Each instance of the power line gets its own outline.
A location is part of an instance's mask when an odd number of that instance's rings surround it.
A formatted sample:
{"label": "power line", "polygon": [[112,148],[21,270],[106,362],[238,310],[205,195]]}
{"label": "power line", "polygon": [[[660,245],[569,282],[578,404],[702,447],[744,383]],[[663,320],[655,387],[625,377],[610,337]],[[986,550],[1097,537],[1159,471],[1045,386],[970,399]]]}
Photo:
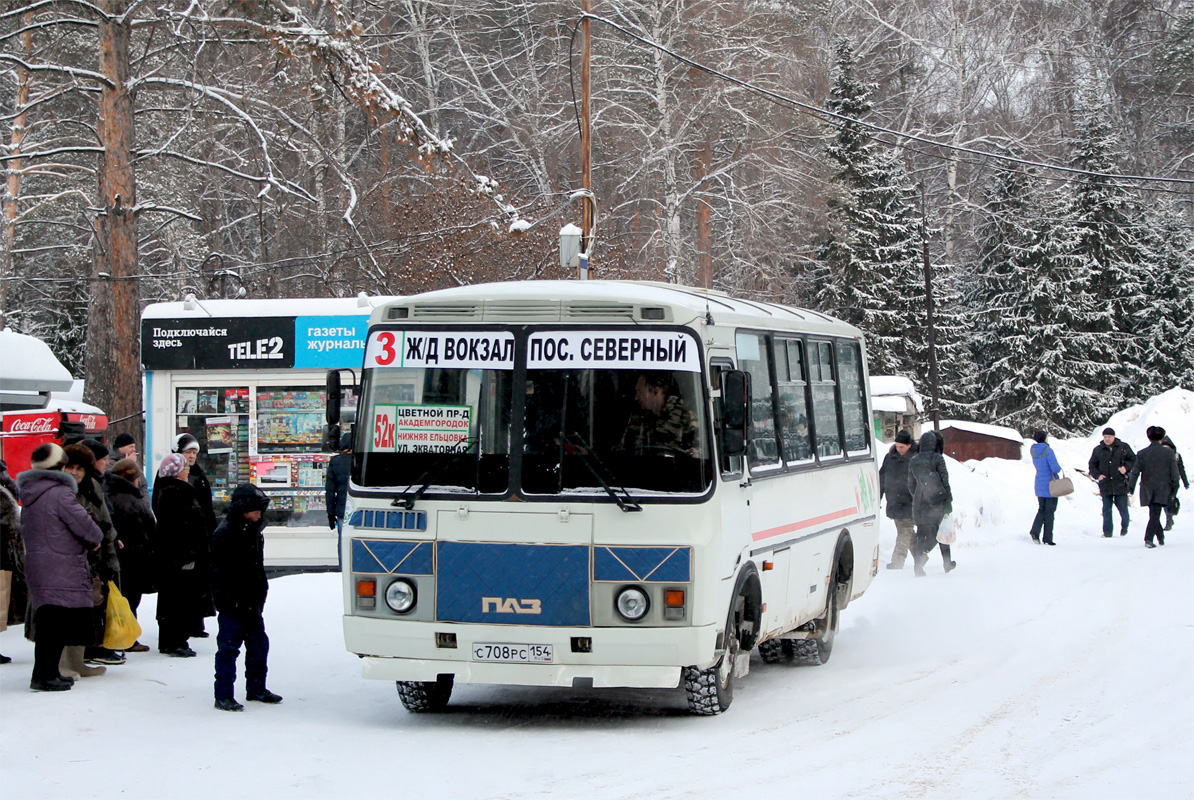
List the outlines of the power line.
{"label": "power line", "polygon": [[[940,142],[915,134],[896,130],[806,103],[727,74],[682,55],[611,20],[592,14],[582,14],[574,25],[569,54],[570,85],[572,81],[572,49],[578,27],[584,19],[600,22],[618,31],[647,47],[655,49],[686,65],[765,97],[779,104],[794,107],[819,117],[831,119],[843,124],[855,124],[873,131],[906,140],[986,159],[991,159],[1045,170],[1114,180],[1150,183],[1155,182],[1188,185],[1194,185],[1194,179],[1119,174],[1098,172],[1063,165],[1037,161]],[[573,88],[574,108],[575,104],[575,89]],[[897,144],[901,148],[907,145]]]}

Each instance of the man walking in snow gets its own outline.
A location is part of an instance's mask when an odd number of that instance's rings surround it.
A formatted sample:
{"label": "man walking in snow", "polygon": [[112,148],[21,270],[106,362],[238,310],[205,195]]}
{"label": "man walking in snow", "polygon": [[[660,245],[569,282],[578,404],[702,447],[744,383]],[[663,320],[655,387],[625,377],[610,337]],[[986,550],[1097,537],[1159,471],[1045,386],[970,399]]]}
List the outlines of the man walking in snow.
{"label": "man walking in snow", "polygon": [[1165,430],[1158,426],[1151,426],[1146,430],[1150,444],[1139,453],[1131,479],[1134,486],[1138,476],[1140,485],[1140,504],[1149,509],[1149,520],[1145,533],[1145,547],[1155,548],[1154,537],[1159,545],[1164,545],[1164,534],[1160,520],[1162,512],[1176,494],[1179,486],[1179,472],[1176,452],[1162,444],[1165,437]]}
{"label": "man walking in snow", "polygon": [[897,537],[888,569],[901,569],[912,545],[914,533],[914,522],[912,518],[912,504],[913,500],[908,477],[909,462],[919,451],[907,429],[901,429],[896,435],[894,443],[885,457],[879,473],[881,498],[886,495],[886,516],[892,520],[897,530]]}
{"label": "man walking in snow", "polygon": [[1113,526],[1112,505],[1119,510],[1121,522],[1120,535],[1127,535],[1129,523],[1128,499],[1130,494],[1128,477],[1136,461],[1136,455],[1129,445],[1116,437],[1115,431],[1108,426],[1103,432],[1103,442],[1094,448],[1088,464],[1088,474],[1096,479],[1102,496],[1103,522],[1103,537],[1112,538]]}

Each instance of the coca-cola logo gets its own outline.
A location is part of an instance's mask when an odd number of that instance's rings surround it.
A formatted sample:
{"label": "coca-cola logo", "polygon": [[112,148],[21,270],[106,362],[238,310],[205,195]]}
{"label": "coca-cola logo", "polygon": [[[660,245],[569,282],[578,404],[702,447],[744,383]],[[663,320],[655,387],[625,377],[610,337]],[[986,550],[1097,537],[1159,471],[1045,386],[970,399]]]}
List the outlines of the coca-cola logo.
{"label": "coca-cola logo", "polygon": [[95,415],[80,415],[78,420],[83,423],[86,429],[91,430],[95,430],[97,421]]}
{"label": "coca-cola logo", "polygon": [[21,420],[13,420],[10,426],[10,432],[15,433],[51,433],[54,429],[53,425],[54,417],[37,417],[37,418]]}

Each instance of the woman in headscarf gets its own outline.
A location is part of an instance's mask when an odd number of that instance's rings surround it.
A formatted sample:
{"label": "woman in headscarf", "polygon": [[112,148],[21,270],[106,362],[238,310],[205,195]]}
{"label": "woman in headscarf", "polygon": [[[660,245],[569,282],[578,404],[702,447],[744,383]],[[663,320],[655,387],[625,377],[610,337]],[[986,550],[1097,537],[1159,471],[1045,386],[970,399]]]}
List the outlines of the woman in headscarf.
{"label": "woman in headscarf", "polygon": [[202,624],[204,583],[196,566],[201,553],[206,553],[206,525],[194,489],[188,481],[188,466],[183,455],[171,453],[162,460],[153,488],[152,507],[157,523],[158,596],[157,615],[159,626],[159,652],[176,657],[194,657],[197,653],[188,647],[188,639]]}

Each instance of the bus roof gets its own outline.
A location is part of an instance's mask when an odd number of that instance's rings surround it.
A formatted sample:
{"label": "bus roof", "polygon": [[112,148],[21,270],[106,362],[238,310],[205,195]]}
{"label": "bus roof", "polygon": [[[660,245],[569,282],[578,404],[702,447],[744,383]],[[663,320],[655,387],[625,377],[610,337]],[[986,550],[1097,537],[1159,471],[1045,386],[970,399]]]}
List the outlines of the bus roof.
{"label": "bus roof", "polygon": [[184,301],[155,303],[148,305],[142,313],[142,319],[222,318],[362,315],[371,313],[377,306],[396,300],[395,296],[359,296],[350,298],[227,299],[196,300],[192,303]]}
{"label": "bus roof", "polygon": [[[641,313],[644,308],[665,308],[665,322],[685,324],[711,317],[714,324],[785,329],[857,337],[863,336],[858,328],[817,311],[733,297],[723,292],[660,282],[612,280],[571,281],[549,280],[489,283],[438,290],[410,296],[380,305],[372,312],[371,324],[397,321],[475,323],[496,322],[519,323],[585,322],[607,323],[652,321]],[[407,310],[400,316],[394,311],[398,309]]]}

